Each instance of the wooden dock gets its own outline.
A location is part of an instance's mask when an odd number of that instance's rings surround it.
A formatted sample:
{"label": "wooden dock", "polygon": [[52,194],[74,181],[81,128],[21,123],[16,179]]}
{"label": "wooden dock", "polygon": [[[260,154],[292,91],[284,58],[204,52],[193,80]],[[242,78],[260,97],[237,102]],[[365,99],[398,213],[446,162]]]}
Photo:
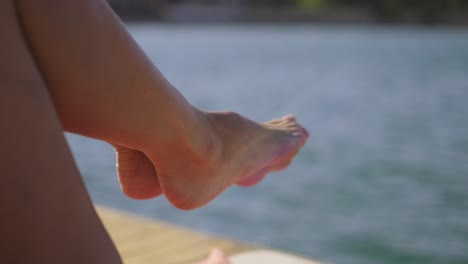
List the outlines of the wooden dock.
{"label": "wooden dock", "polygon": [[[178,226],[142,218],[107,208],[97,207],[98,213],[122,257],[125,264],[152,264],[156,263],[167,264],[193,264],[205,258],[213,247],[221,249],[230,256],[247,252],[256,252],[260,247],[239,242],[230,239],[204,234]],[[306,260],[290,262],[289,256],[285,256],[287,261],[281,261],[281,256],[275,257],[277,261],[268,261],[268,263],[318,263]],[[233,263],[246,263],[242,258],[250,257],[241,255],[239,261],[233,261]],[[275,253],[282,254],[278,252],[272,252]]]}
{"label": "wooden dock", "polygon": [[112,210],[106,208],[98,207],[97,211],[121,255],[125,264],[152,264],[156,263],[167,264],[182,264],[195,263],[201,260],[207,256],[212,248],[218,248],[223,250],[229,255],[236,254],[257,249],[258,247],[223,238],[211,236],[190,230],[177,226],[141,218],[118,211]]}

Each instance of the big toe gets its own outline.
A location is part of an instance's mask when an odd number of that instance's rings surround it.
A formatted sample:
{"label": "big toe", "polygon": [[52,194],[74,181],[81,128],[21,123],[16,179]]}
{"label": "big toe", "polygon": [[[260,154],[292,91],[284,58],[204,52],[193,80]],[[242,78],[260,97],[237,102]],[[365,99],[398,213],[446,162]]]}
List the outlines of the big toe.
{"label": "big toe", "polygon": [[279,155],[277,155],[277,159],[274,163],[282,163],[287,160],[291,160],[295,156],[297,155],[299,151],[305,144],[309,136],[309,135],[306,129],[298,125],[293,128],[289,130],[283,132],[283,136],[281,140],[278,140],[277,146],[279,149]]}
{"label": "big toe", "polygon": [[124,193],[129,197],[135,199],[148,199],[156,197],[162,194],[156,170],[151,162],[144,153],[139,151],[120,146],[116,146],[117,172],[122,191]]}

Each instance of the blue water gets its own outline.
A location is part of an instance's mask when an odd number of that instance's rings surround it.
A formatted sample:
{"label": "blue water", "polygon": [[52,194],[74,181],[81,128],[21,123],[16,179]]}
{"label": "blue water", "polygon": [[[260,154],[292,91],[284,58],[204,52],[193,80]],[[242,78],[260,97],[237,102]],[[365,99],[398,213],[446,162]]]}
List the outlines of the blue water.
{"label": "blue water", "polygon": [[168,78],[196,106],[206,109],[228,109],[240,112],[259,122],[293,112],[310,131],[311,138],[291,167],[286,171],[274,174],[258,186],[250,189],[233,187],[203,209],[187,212],[176,210],[163,198],[143,202],[130,200],[121,194],[115,174],[113,151],[106,144],[72,135],[68,137],[91,196],[96,203],[171,222],[212,233],[295,252],[321,261],[358,264],[413,263],[468,263],[468,31],[448,29],[286,26],[180,26],[144,24],[129,26],[130,32]]}

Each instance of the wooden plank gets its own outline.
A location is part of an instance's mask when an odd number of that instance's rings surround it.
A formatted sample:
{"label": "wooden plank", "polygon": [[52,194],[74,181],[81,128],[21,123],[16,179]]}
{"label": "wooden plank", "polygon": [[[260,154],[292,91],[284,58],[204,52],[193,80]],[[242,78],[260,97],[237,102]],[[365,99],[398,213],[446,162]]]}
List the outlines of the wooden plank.
{"label": "wooden plank", "polygon": [[178,226],[153,220],[145,219],[114,210],[99,207],[97,209],[98,213],[126,264],[152,264],[156,263],[169,264],[194,264],[205,258],[213,248],[218,248],[222,250],[230,256],[237,255],[231,258],[232,263],[239,264],[265,263],[312,264],[321,264],[304,258],[276,251],[266,250],[259,250],[260,248],[256,246],[216,236],[212,236],[194,231]]}
{"label": "wooden plank", "polygon": [[206,257],[212,248],[217,248],[221,249],[230,255],[257,249],[258,247],[224,238],[212,236],[186,229],[182,227],[160,222],[158,221],[145,219],[102,207],[97,208],[98,213],[121,255],[125,263],[134,264],[152,264],[156,263],[179,264],[195,263]]}

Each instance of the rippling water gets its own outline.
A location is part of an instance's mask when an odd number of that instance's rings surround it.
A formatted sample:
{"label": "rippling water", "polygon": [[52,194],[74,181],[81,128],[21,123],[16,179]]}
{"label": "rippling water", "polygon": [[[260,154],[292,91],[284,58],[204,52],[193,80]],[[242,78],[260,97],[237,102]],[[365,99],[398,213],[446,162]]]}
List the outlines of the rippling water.
{"label": "rippling water", "polygon": [[164,198],[144,202],[131,200],[121,195],[114,171],[113,152],[106,144],[75,136],[68,137],[92,197],[97,203],[219,234],[291,251],[322,261],[359,264],[384,263],[468,263],[468,31],[443,29],[420,29],[287,26],[178,26],[145,24],[129,26],[130,32],[163,72],[193,104],[206,109],[228,109],[237,111],[259,121],[293,112],[311,132],[311,139],[289,170],[272,175],[257,187],[249,189],[231,188],[209,205],[199,210],[184,213],[171,207]]}

